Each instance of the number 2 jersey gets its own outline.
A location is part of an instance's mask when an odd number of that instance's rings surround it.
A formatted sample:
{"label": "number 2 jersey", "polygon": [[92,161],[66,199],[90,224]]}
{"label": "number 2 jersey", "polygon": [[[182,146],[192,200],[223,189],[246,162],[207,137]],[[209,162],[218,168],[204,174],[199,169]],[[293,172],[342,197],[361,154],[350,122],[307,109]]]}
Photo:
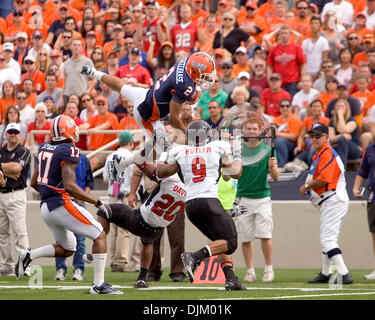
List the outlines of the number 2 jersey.
{"label": "number 2 jersey", "polygon": [[186,193],[185,186],[181,181],[178,175],[174,174],[172,176],[162,180],[159,185],[155,188],[147,199],[140,208],[141,214],[146,223],[153,227],[165,227],[172,223],[177,214],[181,214],[184,210],[185,206]]}
{"label": "number 2 jersey", "polygon": [[62,170],[61,168],[64,162],[80,163],[80,150],[71,143],[67,143],[53,144],[45,141],[38,149],[38,168],[39,174],[37,180],[38,188],[41,198],[41,204],[46,203],[48,207],[49,211],[51,211],[60,206],[64,205],[66,200],[70,199],[69,194],[65,191],[62,178]]}
{"label": "number 2 jersey", "polygon": [[169,151],[169,156],[175,159],[187,190],[187,194],[186,201],[196,198],[218,198],[218,184],[221,174],[221,160],[224,155],[231,155],[232,153],[230,144],[226,141],[213,141],[203,146],[195,147],[184,145],[177,146]]}
{"label": "number 2 jersey", "polygon": [[195,83],[187,73],[186,68],[187,58],[177,63],[165,74],[157,80],[147,93],[144,102],[138,106],[138,110],[141,116],[144,120],[157,120],[166,117],[169,113],[170,107],[170,103],[172,100],[181,104],[192,97],[196,89]]}

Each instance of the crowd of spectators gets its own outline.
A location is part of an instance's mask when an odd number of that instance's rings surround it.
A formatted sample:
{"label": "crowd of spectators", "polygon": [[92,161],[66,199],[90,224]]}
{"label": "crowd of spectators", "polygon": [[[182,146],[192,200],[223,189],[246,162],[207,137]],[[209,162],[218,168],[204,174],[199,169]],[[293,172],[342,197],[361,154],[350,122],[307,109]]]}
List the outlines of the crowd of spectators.
{"label": "crowd of spectators", "polygon": [[[217,128],[233,108],[244,111],[254,109],[276,127],[276,147],[279,168],[291,168],[287,164],[297,159],[308,165],[311,161],[311,144],[305,134],[316,120],[326,123],[330,126],[329,137],[344,163],[360,158],[364,149],[375,140],[375,0],[335,0],[331,1],[305,0],[176,0],[15,0],[10,3],[0,5],[0,143],[5,144],[4,128],[8,122],[20,122],[25,147],[30,147],[30,131],[36,129],[47,130],[53,118],[62,113],[69,114],[82,129],[88,129],[90,134],[82,137],[79,148],[95,150],[112,139],[111,135],[92,134],[97,130],[138,128],[133,116],[133,105],[108,87],[94,79],[89,81],[79,73],[77,65],[90,64],[99,70],[121,78],[125,84],[148,88],[175,63],[197,51],[204,51],[215,59],[217,74],[213,87],[203,93],[198,103],[190,108],[186,105],[182,114],[185,122],[200,118]],[[99,155],[89,161],[95,170],[104,164],[105,159]],[[39,144],[48,139],[48,135],[37,135],[34,143]]]}

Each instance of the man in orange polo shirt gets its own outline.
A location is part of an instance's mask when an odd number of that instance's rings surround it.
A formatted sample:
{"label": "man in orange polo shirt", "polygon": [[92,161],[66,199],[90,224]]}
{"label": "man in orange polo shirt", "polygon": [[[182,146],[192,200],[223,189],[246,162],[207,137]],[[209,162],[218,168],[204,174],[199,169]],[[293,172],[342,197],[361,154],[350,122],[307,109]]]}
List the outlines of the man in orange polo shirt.
{"label": "man in orange polo shirt", "polygon": [[307,196],[314,206],[318,208],[320,212],[320,239],[323,256],[323,262],[322,271],[313,279],[307,282],[312,283],[328,283],[330,280],[333,266],[337,270],[338,274],[332,283],[341,284],[351,284],[353,280],[344,262],[338,243],[339,235],[343,220],[348,211],[349,203],[344,173],[345,169],[343,164],[339,156],[329,143],[328,134],[328,126],[317,121],[308,132],[312,140],[312,145],[316,153],[313,157],[313,162],[305,182],[300,188],[300,193]]}
{"label": "man in orange polo shirt", "polygon": [[[100,130],[117,130],[118,124],[118,119],[116,115],[108,111],[108,102],[106,98],[102,96],[96,97],[96,103],[98,114],[88,118],[87,122],[79,126],[80,129],[85,130],[89,130],[90,135],[89,136],[90,141],[89,144],[89,150],[96,150],[114,140],[117,138],[117,134],[94,134],[93,132]],[[90,164],[92,171],[93,171],[101,167],[105,164],[106,156],[105,154],[100,154],[100,153],[90,159]]]}
{"label": "man in orange polo shirt", "polygon": [[43,92],[46,88],[45,81],[45,74],[36,68],[36,63],[35,65],[36,60],[33,56],[29,55],[24,59],[24,63],[26,71],[21,78],[21,85],[25,79],[32,79],[34,83],[34,91],[39,94],[39,93]]}
{"label": "man in orange polo shirt", "polygon": [[262,43],[262,38],[267,28],[267,23],[265,18],[257,13],[258,7],[256,1],[250,0],[246,2],[245,8],[246,10],[246,15],[243,17],[237,17],[237,22],[240,28],[246,32],[251,36],[253,36],[257,43],[260,44]]}

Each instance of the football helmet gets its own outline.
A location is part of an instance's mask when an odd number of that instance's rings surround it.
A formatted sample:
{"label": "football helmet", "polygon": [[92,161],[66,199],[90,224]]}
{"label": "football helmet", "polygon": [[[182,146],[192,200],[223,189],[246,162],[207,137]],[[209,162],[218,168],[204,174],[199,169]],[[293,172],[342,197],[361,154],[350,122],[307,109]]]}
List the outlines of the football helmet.
{"label": "football helmet", "polygon": [[77,125],[75,123],[73,119],[68,116],[64,115],[60,115],[54,119],[53,124],[51,129],[52,133],[52,141],[60,141],[68,139],[72,140],[72,142],[78,142],[79,140],[79,129]]}
{"label": "football helmet", "polygon": [[207,54],[203,52],[196,52],[191,55],[188,59],[186,65],[186,70],[188,74],[195,83],[199,86],[204,89],[209,89],[213,84],[215,80],[216,71],[215,67],[215,63],[213,59]]}
{"label": "football helmet", "polygon": [[206,144],[211,141],[210,140],[210,136],[211,128],[207,122],[202,120],[195,120],[191,122],[190,123],[186,130],[186,134],[188,141],[188,145],[198,147]]}

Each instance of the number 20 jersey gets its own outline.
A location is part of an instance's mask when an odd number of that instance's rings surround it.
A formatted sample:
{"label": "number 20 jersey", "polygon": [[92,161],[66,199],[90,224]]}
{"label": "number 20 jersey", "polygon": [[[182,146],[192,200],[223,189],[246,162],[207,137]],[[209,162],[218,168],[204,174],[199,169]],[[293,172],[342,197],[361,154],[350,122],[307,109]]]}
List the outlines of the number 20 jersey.
{"label": "number 20 jersey", "polygon": [[186,193],[185,186],[181,181],[178,175],[174,174],[172,176],[162,180],[159,185],[155,188],[147,199],[143,204],[140,209],[141,214],[146,223],[154,227],[165,227],[174,221],[177,214],[181,214],[184,210],[185,206]]}
{"label": "number 20 jersey", "polygon": [[186,145],[177,146],[170,150],[169,154],[172,159],[174,158],[179,166],[180,172],[183,177],[183,181],[186,187],[187,193],[186,201],[196,198],[218,198],[218,184],[221,174],[221,158],[225,155],[231,155],[232,153],[230,144],[226,141],[214,141],[199,147],[194,147]]}
{"label": "number 20 jersey", "polygon": [[53,144],[46,142],[41,145],[38,150],[38,169],[39,173],[37,183],[38,181],[38,188],[41,198],[41,205],[46,201],[49,211],[51,211],[60,206],[65,204],[65,201],[70,199],[69,194],[65,191],[62,178],[62,170],[61,168],[64,162],[80,163],[79,149],[72,144],[69,143]]}

